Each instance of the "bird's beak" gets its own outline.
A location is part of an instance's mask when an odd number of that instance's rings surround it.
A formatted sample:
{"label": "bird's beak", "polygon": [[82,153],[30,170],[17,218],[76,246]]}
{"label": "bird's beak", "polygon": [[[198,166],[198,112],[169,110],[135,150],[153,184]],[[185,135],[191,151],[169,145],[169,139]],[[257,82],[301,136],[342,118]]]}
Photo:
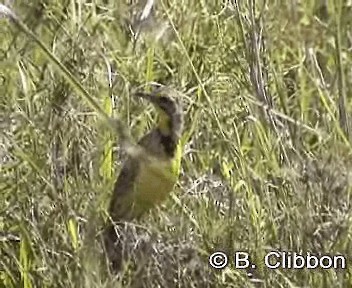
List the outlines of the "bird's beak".
{"label": "bird's beak", "polygon": [[164,109],[161,108],[158,100],[159,98],[160,97],[156,94],[142,92],[138,92],[132,95],[145,99],[154,105],[159,111],[163,111]]}
{"label": "bird's beak", "polygon": [[142,92],[137,92],[132,95],[138,97],[139,97],[147,100],[153,103],[155,103],[155,99],[157,96],[153,94]]}

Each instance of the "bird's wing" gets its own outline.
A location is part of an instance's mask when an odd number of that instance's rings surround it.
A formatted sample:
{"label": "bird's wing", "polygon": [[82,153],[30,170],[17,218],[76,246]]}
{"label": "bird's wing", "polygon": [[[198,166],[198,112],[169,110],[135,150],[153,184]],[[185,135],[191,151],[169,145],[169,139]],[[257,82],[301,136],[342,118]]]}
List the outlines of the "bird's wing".
{"label": "bird's wing", "polygon": [[118,221],[124,219],[126,215],[130,209],[131,201],[129,201],[133,195],[134,185],[136,178],[139,172],[139,166],[138,159],[128,158],[125,162],[116,181],[110,205],[109,211],[111,216],[114,221]]}

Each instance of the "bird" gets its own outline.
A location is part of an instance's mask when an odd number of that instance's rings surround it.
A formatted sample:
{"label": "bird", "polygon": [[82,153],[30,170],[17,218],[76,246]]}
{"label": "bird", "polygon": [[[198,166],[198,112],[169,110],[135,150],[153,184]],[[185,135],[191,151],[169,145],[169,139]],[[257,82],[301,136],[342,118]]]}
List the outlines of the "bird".
{"label": "bird", "polygon": [[178,179],[181,167],[182,149],[181,139],[183,127],[183,113],[181,105],[179,101],[168,93],[153,92],[155,93],[137,92],[134,96],[145,99],[154,105],[158,113],[158,119],[155,127],[153,128],[138,141],[137,146],[141,148],[143,152],[136,155],[129,155],[123,166],[115,183],[108,211],[110,219],[104,233],[104,243],[107,255],[113,271],[120,270],[122,254],[121,250],[122,245],[121,240],[116,233],[115,226],[123,223],[140,220],[149,210],[165,201],[173,189]]}

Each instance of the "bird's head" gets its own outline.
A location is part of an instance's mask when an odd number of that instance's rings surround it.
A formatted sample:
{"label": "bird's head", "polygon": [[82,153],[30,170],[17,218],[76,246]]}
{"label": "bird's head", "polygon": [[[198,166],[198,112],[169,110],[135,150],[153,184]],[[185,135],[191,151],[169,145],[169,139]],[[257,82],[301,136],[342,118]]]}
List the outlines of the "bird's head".
{"label": "bird's head", "polygon": [[155,94],[149,93],[139,92],[133,95],[146,99],[153,104],[156,108],[159,114],[158,127],[162,133],[166,136],[173,136],[179,138],[181,135],[183,127],[183,116],[181,104],[174,98],[168,95],[164,94]]}

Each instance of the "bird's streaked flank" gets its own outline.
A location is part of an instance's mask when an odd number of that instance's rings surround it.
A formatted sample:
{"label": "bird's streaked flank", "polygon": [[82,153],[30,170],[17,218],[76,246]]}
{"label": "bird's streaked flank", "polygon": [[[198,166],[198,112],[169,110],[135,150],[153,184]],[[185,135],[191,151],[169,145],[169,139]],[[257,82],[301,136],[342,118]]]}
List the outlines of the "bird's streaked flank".
{"label": "bird's streaked flank", "polygon": [[180,140],[183,126],[183,117],[181,107],[177,101],[170,96],[163,94],[159,95],[139,92],[134,95],[143,98],[152,103],[157,109],[159,118],[156,127],[140,139],[138,143],[145,155],[138,154],[129,156],[121,170],[116,182],[110,204],[109,211],[111,221],[105,231],[104,238],[104,242],[107,255],[112,265],[113,270],[119,269],[121,262],[121,245],[116,234],[115,225],[122,222],[137,220],[143,215],[156,205],[164,201],[172,190],[179,176],[182,151]]}

